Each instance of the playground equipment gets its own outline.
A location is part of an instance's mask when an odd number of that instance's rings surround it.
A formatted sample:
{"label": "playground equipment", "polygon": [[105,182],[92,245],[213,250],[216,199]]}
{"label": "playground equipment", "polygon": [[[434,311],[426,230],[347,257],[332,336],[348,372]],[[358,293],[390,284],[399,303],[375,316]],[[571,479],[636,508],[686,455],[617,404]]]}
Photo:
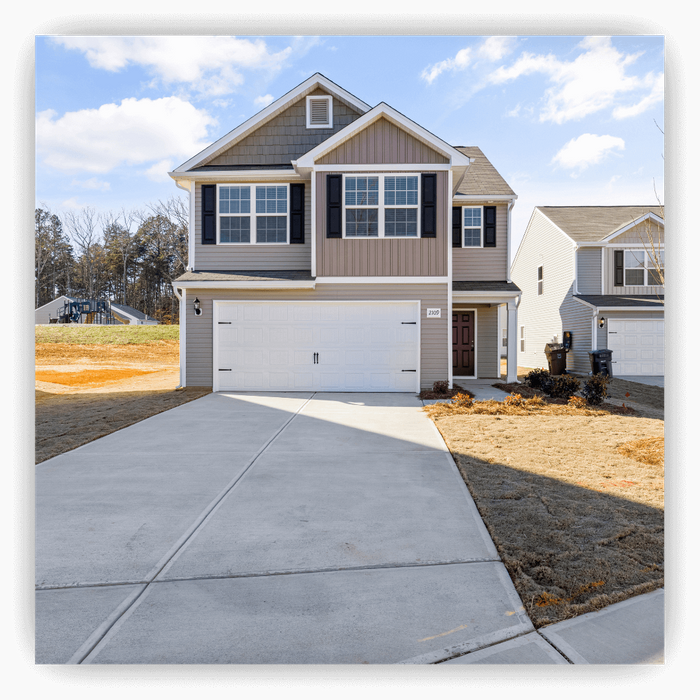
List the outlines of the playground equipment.
{"label": "playground equipment", "polygon": [[114,317],[111,312],[110,302],[107,300],[87,299],[89,300],[81,300],[65,301],[62,308],[60,306],[56,311],[56,318],[50,318],[48,323],[73,323],[96,324],[122,324],[123,322]]}

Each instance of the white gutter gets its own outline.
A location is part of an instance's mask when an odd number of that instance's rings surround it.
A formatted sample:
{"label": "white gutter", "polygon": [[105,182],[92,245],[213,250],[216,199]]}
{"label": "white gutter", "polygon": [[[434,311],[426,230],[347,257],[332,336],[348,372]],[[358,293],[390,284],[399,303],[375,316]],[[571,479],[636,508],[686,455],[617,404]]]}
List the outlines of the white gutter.
{"label": "white gutter", "polygon": [[456,202],[462,201],[467,202],[477,201],[482,202],[488,201],[509,202],[515,203],[517,196],[511,195],[491,195],[457,194],[452,199]]}
{"label": "white gutter", "polygon": [[512,282],[510,271],[511,265],[510,259],[511,241],[512,230],[511,229],[511,211],[514,206],[516,197],[513,197],[510,201],[507,212],[507,248],[506,246],[507,277],[506,282]]}
{"label": "white gutter", "polygon": [[256,179],[290,179],[295,181],[304,179],[296,170],[287,168],[269,170],[261,169],[257,170],[253,169],[232,171],[228,170],[218,170],[200,171],[185,173],[170,172],[167,174],[177,181],[190,181],[194,180],[201,181],[250,181],[253,177]]}
{"label": "white gutter", "polygon": [[316,280],[306,281],[294,281],[276,282],[241,281],[237,282],[225,281],[208,280],[204,281],[180,281],[176,284],[182,289],[208,289],[212,288],[221,289],[315,289],[316,285]]}
{"label": "white gutter", "polygon": [[194,220],[195,198],[195,191],[196,189],[194,181],[184,180],[181,182],[179,178],[175,183],[177,187],[187,192],[189,196],[189,210],[188,233],[188,251],[187,270],[194,270],[194,241],[195,231]]}
{"label": "white gutter", "polygon": [[573,275],[573,280],[574,294],[578,294],[578,259],[577,252],[579,248],[578,244],[574,244],[573,257],[573,268],[574,266]]}

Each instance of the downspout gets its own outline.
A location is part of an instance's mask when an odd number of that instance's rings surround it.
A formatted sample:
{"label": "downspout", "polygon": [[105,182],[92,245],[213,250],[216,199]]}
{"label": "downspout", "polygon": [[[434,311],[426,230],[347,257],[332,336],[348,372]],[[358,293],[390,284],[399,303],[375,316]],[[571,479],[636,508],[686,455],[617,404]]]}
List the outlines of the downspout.
{"label": "downspout", "polygon": [[180,384],[175,388],[176,390],[185,388],[186,384],[185,366],[186,354],[186,349],[183,342],[186,318],[185,302],[177,287],[174,282],[172,284],[174,292],[179,301],[179,337],[180,373]]}
{"label": "downspout", "polygon": [[175,183],[177,187],[187,192],[189,196],[189,210],[188,233],[188,251],[187,270],[190,271],[194,270],[194,221],[195,199],[195,194],[196,186],[194,182],[189,182],[187,187],[183,186],[180,181],[175,180]]}

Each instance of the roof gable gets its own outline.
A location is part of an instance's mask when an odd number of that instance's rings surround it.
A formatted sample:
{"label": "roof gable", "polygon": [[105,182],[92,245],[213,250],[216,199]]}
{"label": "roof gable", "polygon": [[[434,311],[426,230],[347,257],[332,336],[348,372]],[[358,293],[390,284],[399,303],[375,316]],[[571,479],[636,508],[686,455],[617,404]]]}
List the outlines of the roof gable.
{"label": "roof gable", "polygon": [[[394,125],[444,158],[444,162],[456,166],[469,166],[470,158],[445,142],[441,139],[397,111],[385,103],[381,103],[356,120],[303,155],[296,163],[297,169],[311,168],[319,164],[325,156],[356,136],[376,122],[382,119]],[[379,162],[389,162],[384,160]]]}
{"label": "roof gable", "polygon": [[329,94],[359,114],[365,114],[371,107],[328,79],[320,73],[316,73],[305,81],[236,128],[181,165],[172,172],[173,177],[177,175],[208,164],[214,159],[230,149],[268,122],[278,116],[294,104],[320,88],[324,93]]}
{"label": "roof gable", "polygon": [[611,239],[620,235],[633,226],[645,220],[649,220],[649,215],[653,213],[653,219],[663,223],[663,217],[662,206],[576,206],[568,207],[544,206],[536,208],[554,224],[576,243],[606,243]]}

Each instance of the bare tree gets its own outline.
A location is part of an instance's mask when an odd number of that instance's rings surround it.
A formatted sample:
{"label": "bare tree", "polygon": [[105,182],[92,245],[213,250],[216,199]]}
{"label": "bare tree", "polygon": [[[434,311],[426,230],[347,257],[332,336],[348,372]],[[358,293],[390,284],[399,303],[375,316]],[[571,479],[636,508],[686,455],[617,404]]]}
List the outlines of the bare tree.
{"label": "bare tree", "polygon": [[101,242],[101,238],[99,230],[100,218],[93,207],[84,207],[77,212],[70,210],[64,216],[65,224],[80,253],[80,262],[84,278],[83,282],[89,298],[93,298],[95,291],[95,276],[97,263],[99,258],[97,249]]}
{"label": "bare tree", "polygon": [[[182,245],[183,238],[186,242],[189,228],[189,204],[181,197],[174,195],[165,201],[159,200],[157,203],[148,205],[149,210],[156,216],[162,216],[171,221],[174,225],[172,228],[168,227],[169,237],[168,242],[180,265],[185,270],[187,266],[187,247]],[[143,217],[142,223],[147,218]]]}
{"label": "bare tree", "polygon": [[137,240],[136,233],[131,230],[134,224],[138,222],[142,217],[138,211],[122,209],[117,215],[111,212],[103,216],[105,246],[111,254],[119,256],[121,271],[121,295],[122,303],[126,305],[127,293],[129,264],[135,260],[137,253]]}

